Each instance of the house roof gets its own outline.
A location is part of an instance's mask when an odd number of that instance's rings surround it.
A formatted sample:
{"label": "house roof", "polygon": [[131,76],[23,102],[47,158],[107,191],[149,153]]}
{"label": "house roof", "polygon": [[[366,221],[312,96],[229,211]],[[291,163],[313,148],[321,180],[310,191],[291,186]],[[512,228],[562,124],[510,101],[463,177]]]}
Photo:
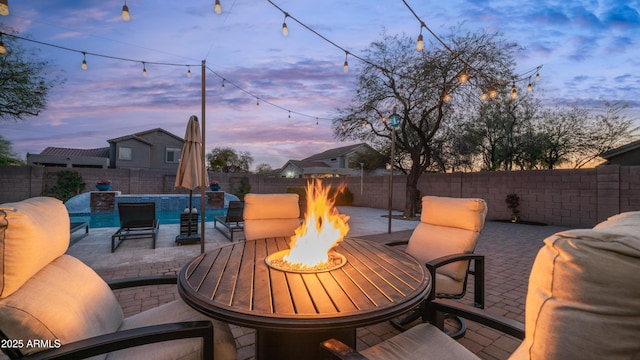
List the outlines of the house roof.
{"label": "house roof", "polygon": [[342,147],[330,149],[321,153],[315,154],[309,157],[302,160],[303,161],[312,161],[326,159],[330,159],[335,158],[346,155],[352,152],[356,149],[360,147],[368,147],[370,146],[364,143],[356,144]]}
{"label": "house roof", "polygon": [[58,147],[47,147],[39,154],[44,155],[64,157],[94,157],[109,158],[109,148],[107,147],[104,148],[86,149],[60,148]]}
{"label": "house roof", "polygon": [[310,167],[330,167],[330,166],[323,162],[319,161],[315,161],[297,160],[289,160],[288,163],[292,164],[302,170],[302,169]]}
{"label": "house roof", "polygon": [[640,140],[637,140],[632,142],[618,147],[607,151],[601,154],[600,156],[605,159],[609,160],[611,158],[640,148]]}
{"label": "house roof", "polygon": [[114,143],[130,139],[134,139],[150,145],[152,144],[143,138],[144,135],[155,132],[160,132],[164,133],[181,141],[184,141],[184,139],[161,128],[156,128],[144,131],[133,134],[123,136],[107,140],[110,143]]}

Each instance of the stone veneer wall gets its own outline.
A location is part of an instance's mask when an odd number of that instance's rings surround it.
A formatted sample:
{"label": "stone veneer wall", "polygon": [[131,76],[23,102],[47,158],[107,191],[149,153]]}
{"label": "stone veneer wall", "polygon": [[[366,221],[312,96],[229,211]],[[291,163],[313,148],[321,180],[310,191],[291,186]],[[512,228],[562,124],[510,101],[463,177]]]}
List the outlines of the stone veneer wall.
{"label": "stone veneer wall", "polygon": [[[510,219],[510,212],[505,203],[506,194],[515,193],[520,197],[520,209],[522,218],[526,220],[566,226],[590,227],[616,213],[640,209],[640,166],[626,166],[610,165],[588,169],[542,170],[501,172],[456,173],[426,173],[421,177],[418,187],[421,195],[429,195],[459,197],[479,197],[486,200],[489,208],[488,219]],[[85,191],[93,191],[97,180],[108,178],[113,181],[113,191],[120,191],[124,194],[169,193],[188,193],[188,190],[174,188],[175,173],[159,170],[137,169],[108,169],[72,168],[85,178],[87,185]],[[16,201],[35,196],[39,196],[52,177],[52,173],[67,169],[61,168],[0,166],[0,203]],[[333,185],[345,181],[354,196],[354,205],[386,209],[388,205],[389,176],[366,176],[362,178],[357,177],[328,179]],[[248,179],[253,193],[283,193],[290,187],[305,187],[306,179],[269,178],[252,174],[232,174],[210,173],[208,178],[219,180],[223,191],[232,192],[242,178]],[[393,209],[402,210],[405,204],[405,176],[394,176]]]}

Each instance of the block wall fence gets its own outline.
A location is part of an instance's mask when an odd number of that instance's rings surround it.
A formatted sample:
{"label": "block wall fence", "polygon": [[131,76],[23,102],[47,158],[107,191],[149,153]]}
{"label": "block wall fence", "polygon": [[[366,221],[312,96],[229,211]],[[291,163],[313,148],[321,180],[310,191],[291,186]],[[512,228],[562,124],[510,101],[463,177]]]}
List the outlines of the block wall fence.
{"label": "block wall fence", "polygon": [[[421,195],[460,197],[478,197],[487,200],[489,210],[487,218],[491,220],[508,220],[511,214],[505,203],[506,196],[512,192],[520,197],[520,214],[522,219],[554,225],[582,227],[591,227],[610,216],[622,212],[640,210],[640,166],[626,166],[610,165],[587,169],[537,170],[502,172],[452,173],[426,173],[422,175],[418,187]],[[114,190],[127,194],[164,193],[189,193],[185,190],[174,188],[175,173],[163,170],[71,168],[83,177],[87,185],[84,191],[95,191],[95,181],[102,179],[112,179]],[[0,166],[0,203],[17,201],[40,195],[46,187],[55,184],[56,173],[67,168],[28,166],[24,167]],[[354,196],[354,206],[359,206],[387,209],[389,198],[389,176],[364,176],[356,177],[324,179],[333,185],[345,182]],[[306,179],[271,178],[253,174],[233,174],[209,173],[209,178],[219,180],[223,190],[233,192],[242,179],[248,179],[252,193],[283,193],[290,187],[305,187]],[[395,175],[393,182],[393,210],[402,210],[405,205],[406,176]]]}

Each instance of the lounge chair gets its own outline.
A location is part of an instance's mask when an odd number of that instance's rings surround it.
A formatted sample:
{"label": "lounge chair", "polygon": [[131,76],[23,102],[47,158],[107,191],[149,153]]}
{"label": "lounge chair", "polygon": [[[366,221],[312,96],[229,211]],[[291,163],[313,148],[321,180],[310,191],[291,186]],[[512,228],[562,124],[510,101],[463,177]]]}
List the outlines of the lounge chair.
{"label": "lounge chair", "polygon": [[[480,359],[460,343],[450,338],[441,331],[444,326],[444,314],[454,314],[523,340],[508,359],[539,359],[552,360],[575,359],[587,360],[614,359],[638,359],[640,352],[640,288],[637,283],[640,266],[640,210],[616,215],[590,229],[577,229],[559,232],[545,239],[543,247],[539,250],[531,270],[525,304],[525,325],[517,321],[447,299],[432,299],[428,305],[430,323],[423,323],[378,344],[359,352],[334,339],[322,343],[320,348],[332,355],[325,358],[385,360],[472,359]],[[484,334],[493,334],[494,330],[486,330]]]}
{"label": "lounge chair", "polygon": [[244,232],[246,240],[253,240],[262,238],[295,236],[295,231],[300,225],[300,210],[298,201],[299,197],[298,194],[255,194],[251,193],[244,196],[245,205],[243,214],[244,222]]}
{"label": "lounge chair", "polygon": [[[476,198],[460,198],[425,196],[422,199],[422,209],[420,221],[409,240],[402,242],[394,242],[386,245],[406,245],[406,251],[426,265],[433,277],[432,297],[459,299],[463,298],[466,292],[468,275],[474,275],[474,306],[484,308],[484,255],[474,254],[478,237],[484,225],[487,208],[486,201]],[[400,320],[395,320],[391,323],[400,330],[404,330],[406,325],[421,317],[426,319],[424,304],[410,315]],[[458,338],[463,336],[466,330],[466,325],[463,319],[458,318],[459,330],[451,333],[451,337]],[[470,267],[472,261],[474,266]]]}
{"label": "lounge chair", "polygon": [[[120,228],[111,236],[111,252],[114,252],[116,248],[120,245],[122,241],[126,239],[152,237],[152,247],[155,249],[157,234],[159,230],[159,223],[155,213],[155,202],[144,202],[142,203],[118,203],[118,207],[120,222]],[[116,238],[118,241],[116,245]]]}
{"label": "lounge chair", "polygon": [[55,358],[80,359],[102,354],[98,359],[121,359],[188,360],[199,359],[234,360],[238,357],[234,339],[228,324],[210,318],[193,309],[180,299],[171,301],[125,318],[121,307],[112,290],[138,286],[176,283],[176,276],[154,276],[105,282],[95,271],[75,257],[65,254],[69,244],[69,218],[64,204],[55,198],[38,197],[15,203],[0,204],[0,259],[4,259],[4,266],[0,266],[0,334],[1,350],[12,359],[24,357],[48,359]]}
{"label": "lounge chair", "polygon": [[[234,233],[243,231],[244,227],[243,221],[244,201],[230,201],[228,207],[226,216],[214,216],[214,227],[224,235],[232,242],[234,241]],[[225,227],[228,231],[216,226],[219,223]]]}

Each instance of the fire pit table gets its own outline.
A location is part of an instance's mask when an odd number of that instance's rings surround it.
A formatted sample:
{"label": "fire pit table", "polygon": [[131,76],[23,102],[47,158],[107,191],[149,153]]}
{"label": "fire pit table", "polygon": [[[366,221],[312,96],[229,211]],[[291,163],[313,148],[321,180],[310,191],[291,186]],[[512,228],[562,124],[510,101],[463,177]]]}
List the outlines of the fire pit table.
{"label": "fire pit table", "polygon": [[225,245],[196,257],[181,270],[178,280],[179,293],[186,303],[208,316],[230,323],[256,329],[256,359],[312,359],[318,357],[319,342],[333,337],[355,347],[356,337],[356,328],[386,321],[410,310],[416,306],[426,297],[431,286],[431,280],[425,266],[403,251],[374,242],[356,239],[345,239],[334,250],[345,257],[346,263],[334,269],[311,272],[296,272],[279,270],[268,265],[264,260],[270,255],[289,248],[287,238],[269,238]]}

